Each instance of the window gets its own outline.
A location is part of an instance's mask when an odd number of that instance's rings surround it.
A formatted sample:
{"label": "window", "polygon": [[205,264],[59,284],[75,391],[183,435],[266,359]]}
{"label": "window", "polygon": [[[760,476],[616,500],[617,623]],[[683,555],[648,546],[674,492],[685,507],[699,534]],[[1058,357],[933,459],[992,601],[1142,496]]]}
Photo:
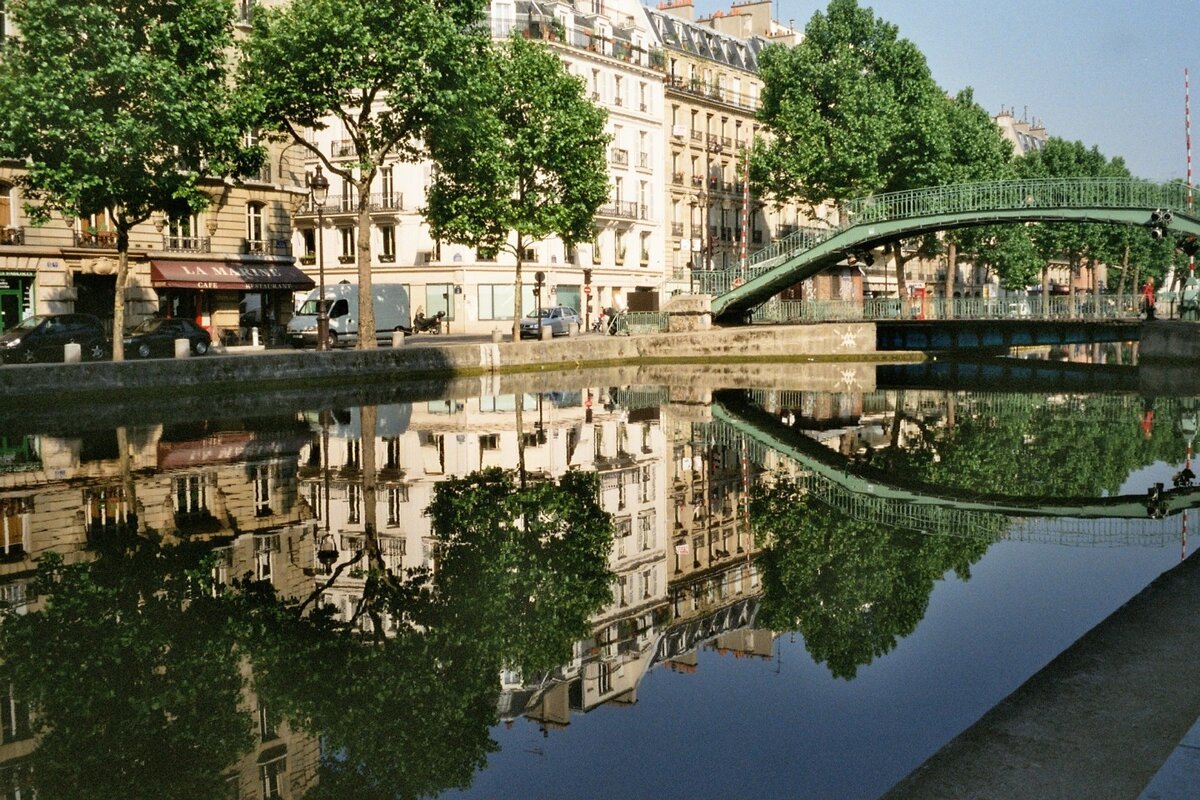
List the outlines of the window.
{"label": "window", "polygon": [[27,704],[17,698],[13,687],[10,683],[4,692],[0,692],[0,713],[2,720],[3,745],[30,738],[32,734],[30,727],[30,712]]}
{"label": "window", "polygon": [[192,475],[173,478],[173,499],[176,525],[180,527],[210,519],[211,515],[208,505],[208,482],[202,474]]}
{"label": "window", "polygon": [[[13,188],[10,184],[0,183],[0,228],[11,226],[15,224],[13,212],[16,207],[13,195]],[[3,0],[0,0],[0,27],[2,27],[3,21]]]}
{"label": "window", "polygon": [[85,522],[87,534],[90,541],[103,537],[134,532],[135,528],[130,525],[129,508],[124,496],[124,491],[119,487],[107,487],[85,490],[83,498],[85,511]]}
{"label": "window", "polygon": [[270,467],[266,465],[250,465],[249,470],[249,475],[253,488],[255,514],[259,517],[272,515],[271,502],[272,476]]}
{"label": "window", "polygon": [[401,522],[404,505],[408,502],[408,486],[394,486],[387,489],[388,517],[387,523],[388,527],[399,527]]}
{"label": "window", "polygon": [[479,438],[480,449],[486,451],[494,451],[500,449],[500,438],[499,434],[482,434]]}
{"label": "window", "polygon": [[492,37],[496,39],[504,39],[509,37],[515,23],[515,8],[513,4],[508,2],[494,2],[491,8],[491,29]]}
{"label": "window", "polygon": [[315,519],[319,520],[322,519],[324,500],[323,488],[319,482],[315,481],[308,484],[309,493],[308,498],[309,505]]}
{"label": "window", "polygon": [[266,704],[260,701],[258,709],[258,720],[260,741],[265,742],[278,738],[277,728],[279,723],[278,715],[271,713]]}
{"label": "window", "polygon": [[4,560],[15,560],[23,558],[27,549],[27,535],[32,502],[31,498],[6,498],[0,502],[0,557]]}
{"label": "window", "polygon": [[379,258],[380,262],[391,263],[395,261],[395,225],[391,224],[383,224],[379,226],[381,242],[381,246]]}
{"label": "window", "polygon": [[351,483],[347,485],[347,522],[352,525],[356,525],[360,523],[361,518],[362,492],[361,486],[356,483]]}
{"label": "window", "polygon": [[273,565],[275,554],[280,552],[280,538],[278,534],[254,535],[254,553],[255,575],[257,580],[264,581],[271,580],[273,573]]}
{"label": "window", "polygon": [[286,757],[281,757],[261,765],[259,769],[262,788],[262,794],[263,800],[272,800],[283,797],[283,777],[286,770]]}
{"label": "window", "polygon": [[513,320],[515,305],[515,292],[513,284],[486,284],[478,286],[478,315],[480,320]]}
{"label": "window", "polygon": [[338,229],[340,238],[341,248],[339,259],[342,263],[353,263],[356,255],[355,240],[355,229],[349,225]]}
{"label": "window", "polygon": [[653,549],[656,540],[655,529],[655,517],[653,512],[640,515],[638,521],[638,548],[642,551]]}
{"label": "window", "polygon": [[255,253],[265,252],[265,237],[263,215],[263,205],[259,203],[248,203],[246,210],[246,236],[250,252]]}
{"label": "window", "polygon": [[394,178],[393,167],[388,166],[380,168],[380,201],[379,206],[383,209],[393,209],[397,207],[396,196],[394,189]]}
{"label": "window", "polygon": [[449,284],[431,284],[426,287],[425,315],[430,318],[440,312],[445,312],[446,318],[450,320],[454,320],[453,286]]}

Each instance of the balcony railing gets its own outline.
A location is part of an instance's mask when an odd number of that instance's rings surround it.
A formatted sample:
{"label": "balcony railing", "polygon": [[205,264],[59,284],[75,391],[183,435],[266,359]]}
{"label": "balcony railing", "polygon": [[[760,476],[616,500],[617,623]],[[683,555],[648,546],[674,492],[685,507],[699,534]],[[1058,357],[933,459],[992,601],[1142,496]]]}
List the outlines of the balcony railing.
{"label": "balcony railing", "polygon": [[162,246],[164,251],[185,252],[201,252],[205,253],[210,252],[211,242],[209,237],[190,237],[182,236],[164,235]]}
{"label": "balcony railing", "polygon": [[610,160],[612,164],[623,166],[629,164],[629,155],[627,150],[620,148],[612,148],[610,152]]}
{"label": "balcony railing", "polygon": [[291,251],[290,242],[286,239],[248,239],[243,239],[243,253],[250,255],[289,255]]}
{"label": "balcony railing", "polygon": [[671,231],[672,237],[682,237],[684,232],[684,224],[680,222],[672,223]]}
{"label": "balcony railing", "polygon": [[600,206],[597,212],[600,216],[634,219],[638,218],[639,208],[637,202],[627,201],[615,201]]}
{"label": "balcony railing", "polygon": [[331,142],[331,156],[335,158],[351,157],[355,155],[355,147],[353,141],[347,139]]}
{"label": "balcony railing", "polygon": [[24,244],[23,228],[18,226],[10,226],[8,227],[0,227],[0,245],[20,245]]}
{"label": "balcony railing", "polygon": [[109,231],[87,232],[73,231],[73,242],[76,247],[95,248],[111,249],[116,247],[116,233]]}
{"label": "balcony railing", "polygon": [[673,174],[672,182],[674,185],[681,186],[685,184],[685,174],[682,172],[677,172]]}

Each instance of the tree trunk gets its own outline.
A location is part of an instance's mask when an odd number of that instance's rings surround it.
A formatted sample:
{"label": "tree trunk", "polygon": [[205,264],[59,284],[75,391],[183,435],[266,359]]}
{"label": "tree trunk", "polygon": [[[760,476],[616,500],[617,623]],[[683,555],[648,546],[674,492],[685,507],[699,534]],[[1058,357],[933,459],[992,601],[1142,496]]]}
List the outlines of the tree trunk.
{"label": "tree trunk", "polygon": [[907,295],[907,290],[904,273],[904,268],[906,261],[902,254],[902,250],[901,241],[897,239],[892,242],[892,246],[896,275],[898,297],[903,301]]}
{"label": "tree trunk", "polygon": [[522,276],[524,241],[524,237],[518,232],[516,238],[516,264],[514,272],[514,319],[512,333],[512,339],[514,343],[521,343],[520,325],[523,314],[523,295]]}
{"label": "tree trunk", "polygon": [[1043,317],[1050,317],[1050,311],[1049,273],[1050,265],[1047,261],[1042,268],[1041,283],[1042,307],[1042,313]]}
{"label": "tree trunk", "polygon": [[375,349],[377,345],[375,314],[373,304],[374,294],[372,286],[370,237],[371,233],[370,206],[370,192],[375,170],[363,174],[355,184],[358,195],[356,244],[356,258],[359,288],[358,313],[358,328],[357,349]]}
{"label": "tree trunk", "polygon": [[122,218],[117,219],[117,268],[114,298],[114,307],[112,341],[112,361],[124,361],[124,344],[123,340],[126,313],[125,302],[126,288],[128,281],[128,266],[129,224]]}
{"label": "tree trunk", "polygon": [[1119,298],[1124,295],[1129,265],[1130,251],[1130,246],[1126,245],[1124,249],[1121,273],[1117,291],[1117,297]]}
{"label": "tree trunk", "polygon": [[944,318],[953,318],[953,296],[956,274],[958,253],[956,241],[950,240],[947,245],[947,268],[944,283]]}
{"label": "tree trunk", "polygon": [[1074,256],[1069,256],[1068,261],[1068,310],[1067,317],[1075,317],[1076,297],[1076,280],[1075,280],[1077,269],[1080,263],[1079,259]]}

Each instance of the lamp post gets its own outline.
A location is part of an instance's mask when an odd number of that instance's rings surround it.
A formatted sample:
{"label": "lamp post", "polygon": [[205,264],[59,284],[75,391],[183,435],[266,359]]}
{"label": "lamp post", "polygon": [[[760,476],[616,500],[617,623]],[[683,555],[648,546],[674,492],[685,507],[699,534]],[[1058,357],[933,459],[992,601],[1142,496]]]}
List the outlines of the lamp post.
{"label": "lamp post", "polygon": [[328,349],[328,314],[325,296],[325,284],[323,254],[323,208],[328,199],[329,181],[323,174],[322,167],[318,165],[314,174],[309,174],[306,181],[309,189],[310,199],[317,212],[317,229],[316,256],[319,278],[319,292],[317,304],[317,349],[323,351]]}
{"label": "lamp post", "polygon": [[542,316],[541,311],[542,307],[541,300],[541,288],[545,279],[545,274],[542,270],[535,272],[535,279],[534,292],[536,301],[537,313],[537,323],[538,339],[541,340]]}

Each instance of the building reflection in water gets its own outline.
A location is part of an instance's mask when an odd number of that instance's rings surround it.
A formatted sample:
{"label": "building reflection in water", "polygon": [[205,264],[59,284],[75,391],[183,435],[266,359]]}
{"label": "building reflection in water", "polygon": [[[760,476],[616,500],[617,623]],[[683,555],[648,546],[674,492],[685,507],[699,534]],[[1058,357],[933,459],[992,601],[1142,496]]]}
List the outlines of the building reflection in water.
{"label": "building reflection in water", "polygon": [[[670,405],[660,391],[589,387],[576,390],[470,397],[184,425],[160,425],[70,436],[30,435],[0,440],[0,598],[19,614],[43,607],[29,588],[39,556],[55,550],[69,562],[91,559],[91,548],[106,539],[136,533],[211,543],[221,584],[244,578],[269,582],[282,597],[303,598],[317,590],[342,620],[360,620],[366,577],[362,552],[376,544],[383,568],[397,575],[413,569],[437,570],[437,546],[426,511],[440,482],[491,467],[524,471],[527,480],[555,480],[573,469],[598,473],[601,506],[613,519],[611,601],[590,619],[591,637],[576,643],[570,659],[551,674],[530,677],[510,670],[497,676],[498,716],[503,720],[529,719],[547,731],[605,703],[635,703],[641,679],[657,664],[683,673],[697,668],[700,648],[735,657],[770,658],[774,634],[756,625],[762,590],[748,508],[749,493],[770,471],[798,471],[786,458],[751,454],[744,437],[719,434],[706,406]],[[870,454],[932,425],[954,425],[955,401],[944,393],[872,394],[763,391],[753,396],[783,427],[800,428],[853,463],[869,461]],[[231,796],[302,797],[315,783],[321,752],[316,731],[296,730],[248,691],[242,705],[254,721],[256,747],[227,771]],[[24,786],[23,765],[34,748],[28,710],[10,686],[4,703],[0,786]]]}

